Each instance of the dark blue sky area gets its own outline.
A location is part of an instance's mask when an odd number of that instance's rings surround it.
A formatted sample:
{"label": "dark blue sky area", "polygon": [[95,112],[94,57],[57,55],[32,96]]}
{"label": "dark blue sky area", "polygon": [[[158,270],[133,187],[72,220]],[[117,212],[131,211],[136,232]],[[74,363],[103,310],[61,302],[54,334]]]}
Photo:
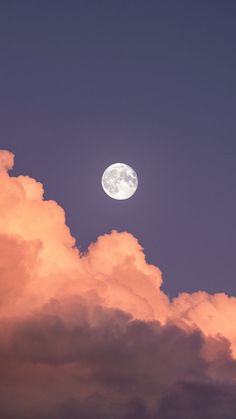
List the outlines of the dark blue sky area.
{"label": "dark blue sky area", "polygon": [[[172,296],[181,291],[205,290],[211,292],[225,291],[235,295],[235,225],[236,203],[235,193],[236,113],[236,1],[139,1],[88,1],[11,1],[0,1],[0,146],[16,153],[15,174],[27,174],[45,183],[46,197],[57,201],[66,209],[67,221],[81,249],[85,250],[88,244],[98,236],[113,229],[126,230],[134,234],[144,247],[148,261],[158,265],[164,273],[164,289]],[[134,197],[126,201],[114,201],[105,195],[100,184],[101,175],[106,166],[117,161],[128,163],[138,172],[139,188]]]}

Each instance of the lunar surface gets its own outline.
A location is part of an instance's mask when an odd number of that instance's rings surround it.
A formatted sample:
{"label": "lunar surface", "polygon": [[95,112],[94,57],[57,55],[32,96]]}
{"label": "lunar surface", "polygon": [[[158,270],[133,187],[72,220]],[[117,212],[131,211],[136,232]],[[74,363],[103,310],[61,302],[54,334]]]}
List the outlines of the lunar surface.
{"label": "lunar surface", "polygon": [[102,178],[102,186],[107,195],[114,199],[121,200],[128,199],[134,194],[137,189],[138,185],[138,178],[136,173],[131,167],[126,164],[122,163],[115,163],[108,167],[104,172]]}

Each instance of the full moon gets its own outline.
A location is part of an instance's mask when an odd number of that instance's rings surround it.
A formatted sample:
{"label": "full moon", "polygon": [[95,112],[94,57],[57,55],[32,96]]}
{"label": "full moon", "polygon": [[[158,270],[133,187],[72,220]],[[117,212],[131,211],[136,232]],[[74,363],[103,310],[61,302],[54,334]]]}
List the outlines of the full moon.
{"label": "full moon", "polygon": [[114,199],[120,200],[124,200],[129,198],[136,192],[138,185],[138,178],[136,173],[131,167],[126,164],[122,163],[116,163],[109,166],[104,172],[102,178],[102,186],[107,195]]}

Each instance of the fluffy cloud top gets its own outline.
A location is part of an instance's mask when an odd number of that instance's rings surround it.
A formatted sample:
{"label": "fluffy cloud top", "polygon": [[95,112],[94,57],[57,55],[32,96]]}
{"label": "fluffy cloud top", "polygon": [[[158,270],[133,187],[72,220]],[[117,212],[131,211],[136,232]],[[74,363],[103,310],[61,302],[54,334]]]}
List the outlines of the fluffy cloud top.
{"label": "fluffy cloud top", "polygon": [[66,224],[64,210],[54,201],[46,201],[43,197],[43,185],[27,176],[10,177],[8,172],[13,166],[14,156],[7,151],[0,151],[0,158],[0,385],[0,418],[8,419],[78,419],[133,419],[153,418],[164,419],[194,419],[200,416],[204,419],[234,419],[236,408],[236,360],[236,328],[233,321],[236,316],[236,299],[223,294],[210,295],[202,291],[192,294],[182,293],[171,302],[161,289],[162,275],[158,268],[146,263],[142,247],[131,234],[114,231],[97,239],[96,243],[91,244],[86,254],[80,254]]}

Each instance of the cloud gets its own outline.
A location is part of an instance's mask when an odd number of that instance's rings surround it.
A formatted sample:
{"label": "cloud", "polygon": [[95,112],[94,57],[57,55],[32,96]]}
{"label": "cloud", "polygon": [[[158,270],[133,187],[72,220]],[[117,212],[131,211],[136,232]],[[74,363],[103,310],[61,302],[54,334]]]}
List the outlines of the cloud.
{"label": "cloud", "polygon": [[119,233],[115,231],[100,237],[89,248],[87,254],[80,254],[66,224],[64,211],[56,202],[43,200],[43,185],[27,176],[10,177],[7,171],[13,167],[14,158],[12,154],[1,150],[0,155],[0,392],[0,417],[5,419],[62,419],[66,418],[99,419],[153,419],[193,419],[200,416],[204,419],[231,419],[235,418],[236,372],[236,334],[232,320],[236,314],[236,299],[223,294],[210,295],[202,291],[192,294],[182,293],[171,302],[162,290],[162,274],[158,268],[146,263],[143,250],[136,238],[127,232]]}
{"label": "cloud", "polygon": [[1,150],[0,153],[0,172],[3,173],[7,173],[7,171],[12,169],[14,164],[14,155],[8,151],[6,150]]}
{"label": "cloud", "polygon": [[197,383],[181,382],[173,392],[171,392],[162,399],[159,409],[158,414],[161,419],[176,419],[176,412],[178,412],[178,416],[182,419],[197,419],[200,417],[210,419],[220,419],[224,418],[231,419],[235,418],[236,406],[236,387],[225,384],[211,383],[212,382],[204,383]]}

